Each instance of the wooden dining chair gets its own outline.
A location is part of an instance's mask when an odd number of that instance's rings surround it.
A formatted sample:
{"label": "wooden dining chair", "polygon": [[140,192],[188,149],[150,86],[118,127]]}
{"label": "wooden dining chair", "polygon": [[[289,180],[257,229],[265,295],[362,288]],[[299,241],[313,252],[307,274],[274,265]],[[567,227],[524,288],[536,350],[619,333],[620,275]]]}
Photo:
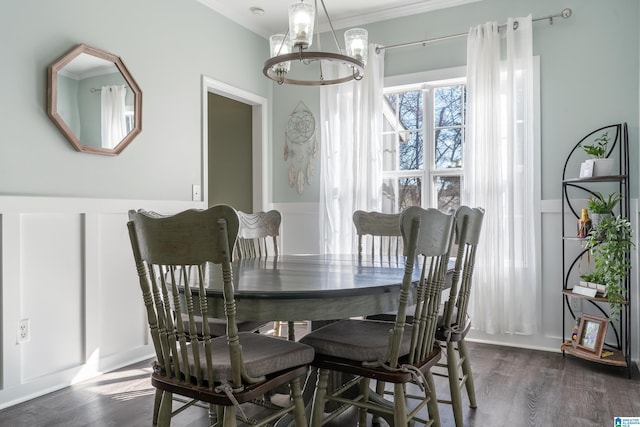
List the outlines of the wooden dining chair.
{"label": "wooden dining chair", "polygon": [[237,211],[240,223],[237,242],[234,249],[236,258],[253,258],[279,254],[278,239],[281,223],[281,215],[279,211],[275,210],[271,210],[266,212],[246,213],[241,211]]}
{"label": "wooden dining chair", "polygon": [[[356,210],[352,217],[354,225],[356,229],[357,241],[358,261],[365,259],[373,261],[375,260],[385,263],[391,263],[403,260],[403,254],[404,250],[400,225],[400,213],[391,214],[372,211],[368,211]],[[367,316],[368,319],[374,320],[395,321],[395,311],[387,313],[380,313]]]}
{"label": "wooden dining chair", "polygon": [[[227,332],[227,321],[224,319],[209,317],[208,321],[209,332],[212,337],[224,336]],[[261,321],[244,320],[246,321],[237,321],[236,324],[239,332],[258,332],[266,324]],[[191,274],[197,274],[197,266],[184,267],[182,274],[176,275],[179,285],[184,285],[180,282],[184,279],[191,280]],[[198,335],[202,335],[202,316],[196,316],[195,317],[197,333]],[[139,212],[143,212],[147,215],[159,218],[165,216],[165,215],[152,211],[139,210]],[[185,326],[185,330],[188,330],[188,324],[189,318],[187,313],[180,313],[180,316]]]}
{"label": "wooden dining chair", "polygon": [[476,252],[484,216],[484,209],[462,206],[455,212],[455,243],[457,248],[455,264],[449,298],[444,304],[444,308],[436,334],[436,339],[446,350],[446,362],[437,366],[447,369],[443,373],[439,370],[435,370],[434,375],[448,376],[451,400],[440,399],[440,403],[447,403],[452,405],[456,427],[463,427],[461,388],[465,386],[471,409],[477,407],[469,353],[465,342],[465,338],[471,327],[471,321],[467,311],[473,276]]}
{"label": "wooden dining chair", "polygon": [[[271,420],[294,413],[296,425],[306,426],[306,420],[300,380],[307,372],[314,353],[312,348],[303,344],[251,332],[237,332],[236,315],[231,257],[238,230],[238,216],[232,206],[218,205],[205,210],[188,210],[172,216],[159,216],[130,210],[128,228],[151,337],[156,356],[151,377],[152,384],[156,389],[156,401],[160,402],[158,414],[154,413],[153,423],[163,426],[170,425],[171,417],[185,408],[172,411],[172,396],[176,394],[192,399],[187,406],[197,401],[204,402],[216,408],[215,426],[235,426],[237,417],[247,424],[256,424],[246,416],[242,405],[247,402],[261,399],[269,391],[289,385],[290,399],[285,406],[275,408]],[[207,281],[217,277],[224,284],[225,312],[228,333],[221,337],[211,337],[208,320]],[[197,333],[196,316],[202,316],[202,334]],[[177,320],[176,313],[187,313],[187,324]],[[196,274],[185,277],[191,266],[195,266]],[[181,276],[184,286],[179,286]]]}
{"label": "wooden dining chair", "polygon": [[402,237],[400,227],[400,213],[393,214],[383,213],[373,211],[369,212],[358,210],[353,213],[353,222],[356,229],[358,244],[358,256],[360,261],[365,254],[372,259],[376,258],[381,259],[387,258],[392,259],[399,259],[403,254],[403,248]]}
{"label": "wooden dining chair", "polygon": [[[349,319],[326,325],[306,335],[299,341],[313,347],[317,355],[311,365],[318,368],[318,376],[312,409],[311,426],[320,426],[325,416],[325,404],[332,401],[360,408],[359,426],[365,426],[367,411],[387,417],[396,426],[406,426],[416,421],[429,425],[439,425],[439,417],[435,387],[430,369],[440,358],[440,348],[435,342],[438,306],[447,268],[454,217],[434,209],[410,207],[400,215],[400,229],[405,245],[406,265],[401,280],[402,284],[397,315],[394,322]],[[405,322],[409,298],[413,291],[414,262],[418,263],[421,275],[417,285],[415,302],[414,323],[410,325]],[[370,390],[370,379],[392,384],[393,402],[385,399]],[[327,385],[330,372],[352,375],[354,380],[335,390],[328,390]],[[417,405],[408,409],[406,400],[411,397],[406,392],[406,387],[410,382],[423,389]],[[423,418],[420,413],[426,406],[428,418]],[[358,385],[359,389],[355,397],[351,394]]]}
{"label": "wooden dining chair", "polygon": [[[247,213],[237,210],[240,223],[239,228],[238,239],[235,246],[235,252],[236,258],[250,258],[265,257],[271,255],[279,256],[278,238],[281,224],[281,215],[279,211],[275,210],[265,212]],[[290,340],[295,341],[295,325],[298,324],[308,327],[307,322],[281,321],[277,320],[273,323],[275,334],[282,337],[282,329],[287,325],[287,335]]]}

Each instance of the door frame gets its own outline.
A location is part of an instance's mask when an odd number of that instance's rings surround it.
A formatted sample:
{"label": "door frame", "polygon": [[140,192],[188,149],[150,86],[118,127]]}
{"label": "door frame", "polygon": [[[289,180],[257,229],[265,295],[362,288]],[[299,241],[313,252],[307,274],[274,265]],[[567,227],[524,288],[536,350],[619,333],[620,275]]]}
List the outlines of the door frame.
{"label": "door frame", "polygon": [[252,202],[254,212],[267,210],[266,202],[270,200],[269,189],[268,148],[268,122],[267,99],[263,97],[218,81],[203,75],[202,80],[202,175],[201,179],[203,200],[208,207],[208,97],[208,93],[213,93],[252,106],[252,168],[253,172],[252,179]]}

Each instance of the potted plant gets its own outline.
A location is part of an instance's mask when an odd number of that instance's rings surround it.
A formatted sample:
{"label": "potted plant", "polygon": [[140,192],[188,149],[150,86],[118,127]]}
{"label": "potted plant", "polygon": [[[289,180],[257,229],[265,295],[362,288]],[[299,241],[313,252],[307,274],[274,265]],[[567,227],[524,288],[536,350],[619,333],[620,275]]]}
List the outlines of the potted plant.
{"label": "potted plant", "polygon": [[594,140],[592,145],[584,145],[583,148],[586,154],[592,158],[586,161],[589,162],[594,162],[592,176],[603,176],[612,175],[614,170],[614,159],[606,157],[607,149],[611,139],[608,135],[607,131]]}
{"label": "potted plant", "polygon": [[594,224],[586,240],[586,248],[591,251],[594,269],[592,274],[606,287],[606,295],[610,305],[611,318],[618,318],[621,308],[621,303],[625,302],[626,296],[626,287],[625,280],[631,267],[629,254],[634,245],[631,239],[632,231],[630,221],[622,216],[605,215],[601,217],[598,223]]}
{"label": "potted plant", "polygon": [[581,282],[580,280],[580,285],[584,287],[595,289],[597,293],[603,296],[606,296],[606,286],[604,283],[604,279],[601,274],[595,272],[592,273],[584,274],[580,276]]}
{"label": "potted plant", "polygon": [[620,200],[622,196],[619,192],[611,193],[606,197],[601,193],[596,191],[589,198],[587,202],[587,206],[589,210],[593,224],[597,223],[601,215],[611,215],[615,207]]}

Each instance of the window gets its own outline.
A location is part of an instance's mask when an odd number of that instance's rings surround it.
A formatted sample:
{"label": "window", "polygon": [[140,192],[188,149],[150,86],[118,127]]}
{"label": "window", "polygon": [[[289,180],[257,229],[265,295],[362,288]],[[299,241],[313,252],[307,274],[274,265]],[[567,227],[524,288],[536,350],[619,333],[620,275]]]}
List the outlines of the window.
{"label": "window", "polygon": [[463,147],[465,130],[466,94],[466,82],[464,78],[456,78],[415,84],[387,86],[384,91],[383,117],[383,212],[393,213],[401,211],[410,206],[435,207],[445,212],[460,206],[461,191],[463,171]]}
{"label": "window", "polygon": [[135,123],[134,113],[134,109],[133,105],[126,105],[125,108],[125,124],[126,132],[127,134],[133,130]]}

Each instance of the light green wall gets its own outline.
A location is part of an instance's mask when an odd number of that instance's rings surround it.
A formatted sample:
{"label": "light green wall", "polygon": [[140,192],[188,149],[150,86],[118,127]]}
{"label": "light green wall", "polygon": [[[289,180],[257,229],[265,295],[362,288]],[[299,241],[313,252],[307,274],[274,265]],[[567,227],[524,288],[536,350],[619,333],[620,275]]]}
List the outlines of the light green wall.
{"label": "light green wall", "polygon": [[[267,98],[272,90],[270,82],[262,76],[262,66],[268,47],[266,40],[215,13],[195,0],[55,0],[3,0],[0,9],[0,57],[2,61],[2,78],[0,82],[0,127],[2,134],[0,145],[0,194],[171,200],[191,200],[191,184],[201,182],[202,159],[201,95],[202,75]],[[120,56],[142,91],[142,132],[117,158],[76,152],[46,115],[46,73],[48,65],[79,43],[85,43]]]}
{"label": "light green wall", "polygon": [[320,143],[320,125],[319,88],[306,86],[288,86],[284,85],[275,87],[273,93],[273,100],[274,106],[272,136],[273,156],[272,160],[273,170],[273,202],[318,202],[320,187],[320,157],[310,160],[315,166],[315,174],[311,184],[305,185],[303,193],[299,194],[296,188],[289,185],[289,168],[292,160],[284,161],[284,152],[287,121],[299,102],[303,101],[313,114],[316,121],[316,137]]}
{"label": "light green wall", "polygon": [[[3,0],[0,15],[0,56],[3,60],[3,77],[0,81],[0,113],[3,136],[0,146],[0,194],[174,200],[191,200],[191,184],[201,182],[201,75],[206,76],[269,99],[270,136],[272,140],[273,203],[319,201],[319,161],[313,183],[300,196],[288,183],[288,167],[283,158],[285,125],[289,114],[302,100],[319,119],[319,88],[280,87],[261,76],[268,41],[223,18],[195,0],[159,0],[152,2],[137,0],[55,0]],[[632,170],[638,170],[639,8],[637,0],[500,0],[485,0],[471,4],[366,26],[372,42],[387,45],[467,32],[469,27],[491,20],[504,22],[508,16],[546,16],[567,7],[573,8],[573,17],[553,24],[534,23],[534,52],[541,59],[542,199],[558,199],[563,158],[575,140],[591,129],[613,122],[628,121],[630,128]],[[119,55],[143,91],[143,132],[117,158],[76,152],[46,115],[46,67],[77,43],[85,43]],[[465,65],[466,44],[463,38],[420,47],[392,50],[386,52],[386,75],[393,75]],[[632,195],[638,195],[638,179],[632,179]]]}
{"label": "light green wall", "polygon": [[[484,0],[467,5],[451,8],[411,17],[367,25],[370,42],[386,45],[415,41],[467,32],[470,27],[489,21],[506,22],[507,18],[531,14],[534,18],[559,13],[565,6],[573,10],[573,16],[567,20],[557,19],[550,26],[547,21],[534,23],[534,54],[540,56],[541,70],[541,186],[543,199],[560,199],[561,175],[564,159],[577,140],[591,130],[607,124],[625,121],[629,123],[632,171],[638,171],[639,63],[639,4],[637,0],[563,0]],[[388,50],[385,59],[385,76],[391,76],[466,65],[466,42],[464,37],[422,46]],[[302,99],[314,113],[319,111],[318,90],[296,92],[290,88],[274,87],[274,110],[273,132],[275,136],[283,133],[289,111]],[[280,142],[276,136],[274,140],[274,202],[289,202],[319,200],[319,184],[308,187],[303,198],[288,187],[280,149]],[[631,195],[638,197],[638,176],[631,181]]]}

